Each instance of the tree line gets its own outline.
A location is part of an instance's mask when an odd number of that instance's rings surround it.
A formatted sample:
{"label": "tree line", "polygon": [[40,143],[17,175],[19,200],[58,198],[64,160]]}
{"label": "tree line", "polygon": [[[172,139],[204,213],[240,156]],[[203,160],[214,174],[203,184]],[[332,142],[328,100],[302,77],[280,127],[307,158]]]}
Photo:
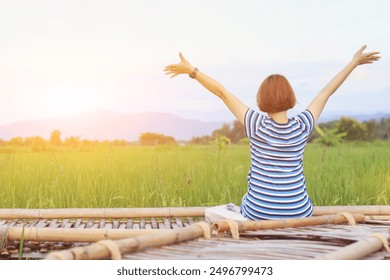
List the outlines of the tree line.
{"label": "tree line", "polygon": [[[344,141],[359,141],[390,140],[390,118],[383,118],[378,121],[372,120],[361,122],[355,119],[348,117],[343,117],[338,120],[323,123],[319,123],[313,131],[309,139],[309,142],[319,142],[325,145],[330,146],[336,145],[338,143]],[[192,138],[190,142],[192,144],[207,144],[214,139],[222,136],[226,137],[234,144],[239,144],[245,141],[246,138],[244,126],[237,120],[230,124],[223,124],[221,128],[213,131],[211,135],[206,135]]]}
{"label": "tree line", "polygon": [[[361,122],[355,119],[343,116],[340,120],[321,123],[314,129],[309,139],[309,142],[319,142],[327,146],[333,146],[345,141],[368,141],[381,140],[390,141],[390,118],[382,118],[380,121],[372,120]],[[125,140],[102,141],[82,139],[78,136],[74,136],[68,137],[63,140],[61,138],[61,131],[55,129],[51,134],[50,139],[46,140],[39,136],[22,138],[23,137],[14,137],[8,141],[0,140],[0,146],[24,146],[31,147],[33,151],[44,151],[49,149],[54,146],[75,147],[87,147],[100,145],[123,146],[133,144],[137,144],[146,146],[163,145],[175,145],[180,143],[173,137],[158,133],[148,132],[140,134],[137,142],[129,142]],[[222,141],[226,144],[240,144],[248,142],[245,132],[244,126],[237,120],[231,123],[224,123],[221,128],[215,130],[209,135],[195,136],[190,140],[185,142],[185,144],[202,145],[207,145],[211,143],[216,143],[216,141]]]}

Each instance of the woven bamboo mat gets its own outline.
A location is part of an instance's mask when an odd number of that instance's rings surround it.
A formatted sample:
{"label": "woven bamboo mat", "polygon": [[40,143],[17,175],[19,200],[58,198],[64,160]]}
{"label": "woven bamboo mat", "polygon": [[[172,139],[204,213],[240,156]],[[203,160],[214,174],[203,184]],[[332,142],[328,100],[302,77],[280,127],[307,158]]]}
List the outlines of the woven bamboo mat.
{"label": "woven bamboo mat", "polygon": [[[51,228],[74,229],[120,229],[137,230],[160,229],[172,229],[188,227],[195,222],[204,221],[204,217],[175,217],[173,218],[166,218],[116,219],[94,219],[96,218],[60,219],[0,219],[0,226],[34,228]],[[32,241],[27,241],[23,243],[23,258],[36,258],[40,259],[45,257],[50,251],[57,250],[62,250],[74,247],[84,246],[90,244],[85,242],[64,242]],[[19,254],[20,241],[7,241],[2,249],[0,245],[0,259],[18,258]]]}
{"label": "woven bamboo mat", "polygon": [[[223,238],[207,239],[201,239],[159,248],[150,249],[140,252],[124,255],[123,259],[227,259],[242,259],[295,260],[313,259],[320,255],[335,251],[373,234],[374,233],[380,233],[387,236],[389,232],[389,226],[377,224],[359,224],[355,226],[341,225],[315,226],[296,228],[279,229],[248,232],[241,234],[240,240],[234,240],[226,236]],[[386,259],[390,260],[390,254],[383,250],[367,256],[365,259]]]}
{"label": "woven bamboo mat", "polygon": [[[322,255],[337,251],[368,237],[375,233],[388,238],[390,226],[390,214],[388,206],[382,207],[377,210],[378,206],[373,206],[366,210],[364,222],[352,226],[345,224],[333,224],[313,226],[304,226],[293,228],[284,228],[241,232],[239,241],[232,238],[228,232],[218,238],[215,232],[211,239],[197,238],[192,240],[172,245],[146,249],[138,252],[121,254],[123,259],[281,259],[313,259]],[[153,209],[147,213],[142,209],[115,209],[109,216],[107,209],[92,211],[88,212],[89,217],[78,218],[78,211],[73,209],[60,212],[57,218],[52,211],[45,210],[21,211],[12,209],[11,213],[7,208],[0,218],[0,228],[24,229],[63,230],[70,231],[74,229],[84,236],[88,230],[103,231],[105,238],[109,238],[107,233],[124,231],[143,235],[155,230],[158,235],[164,231],[179,230],[193,227],[195,223],[204,221],[204,216],[199,215],[201,209],[178,209],[171,208],[167,209]],[[58,238],[57,231],[52,231],[50,239],[20,240],[8,238],[0,241],[0,259],[16,259],[22,254],[22,259],[44,259],[50,253],[95,244],[91,241],[79,241],[83,239],[72,239],[68,242]],[[390,259],[390,253],[380,249],[376,252],[370,253],[364,259]],[[346,209],[359,213],[362,208],[356,207]],[[160,217],[150,216],[155,213],[160,213]],[[326,206],[315,210],[327,210]],[[184,217],[175,213],[186,213]],[[103,212],[103,218],[98,217]]]}
{"label": "woven bamboo mat", "polygon": [[[233,240],[228,233],[222,238],[200,239],[158,248],[147,249],[141,252],[122,255],[123,259],[261,259],[275,260],[292,259],[312,259],[319,255],[328,253],[339,249],[374,233],[388,235],[389,229],[388,221],[380,221],[376,220],[371,223],[358,224],[354,226],[344,225],[333,225],[254,231],[245,232],[241,234],[240,240]],[[199,220],[204,218],[183,217],[177,218],[126,219],[35,219],[26,221],[20,219],[0,220],[0,225],[19,227],[62,228],[77,228],[81,229],[92,228],[127,229],[131,230],[148,229],[171,229],[187,227]],[[23,258],[42,259],[50,252],[88,245],[88,242],[69,242],[27,241],[23,245]],[[8,241],[6,245],[1,251],[0,259],[13,259],[18,258],[20,241]],[[390,259],[390,254],[383,250],[370,255],[365,259]]]}

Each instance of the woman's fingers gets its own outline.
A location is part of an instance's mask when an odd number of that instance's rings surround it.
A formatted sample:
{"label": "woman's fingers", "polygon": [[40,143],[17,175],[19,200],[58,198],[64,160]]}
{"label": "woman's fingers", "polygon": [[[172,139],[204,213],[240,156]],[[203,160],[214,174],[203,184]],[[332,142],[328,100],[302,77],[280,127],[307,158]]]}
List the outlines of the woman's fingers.
{"label": "woman's fingers", "polygon": [[174,70],[167,67],[163,70],[165,73],[165,75],[170,75],[170,78],[172,78],[180,74],[181,73],[177,72]]}
{"label": "woman's fingers", "polygon": [[165,69],[173,69],[177,67],[177,64],[173,64],[166,66]]}
{"label": "woman's fingers", "polygon": [[363,52],[367,47],[367,45],[363,45],[356,53],[354,56],[354,58],[356,61],[358,65],[365,64],[370,64],[380,59],[381,57],[379,56],[380,52],[373,52],[363,53]]}
{"label": "woman's fingers", "polygon": [[380,52],[369,52],[371,53],[366,53],[366,55],[370,56],[380,54]]}

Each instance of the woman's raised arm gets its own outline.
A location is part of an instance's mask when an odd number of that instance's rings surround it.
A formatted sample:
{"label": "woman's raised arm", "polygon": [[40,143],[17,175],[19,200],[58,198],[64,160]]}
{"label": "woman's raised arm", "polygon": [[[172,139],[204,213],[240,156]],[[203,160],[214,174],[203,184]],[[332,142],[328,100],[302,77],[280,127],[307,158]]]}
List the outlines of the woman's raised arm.
{"label": "woman's raised arm", "polygon": [[312,114],[316,123],[327,102],[329,98],[340,86],[347,78],[354,69],[359,65],[366,64],[370,64],[380,59],[379,52],[362,53],[366,49],[366,44],[356,52],[351,61],[320,91],[307,108]]}
{"label": "woman's raised arm", "polygon": [[236,97],[224,88],[224,86],[214,79],[191,65],[184,57],[180,52],[179,54],[181,60],[179,63],[166,66],[164,70],[165,74],[171,76],[171,78],[181,74],[187,74],[191,77],[197,80],[201,85],[214,94],[219,97],[242,124],[244,124],[244,120],[246,112],[248,107],[244,104]]}

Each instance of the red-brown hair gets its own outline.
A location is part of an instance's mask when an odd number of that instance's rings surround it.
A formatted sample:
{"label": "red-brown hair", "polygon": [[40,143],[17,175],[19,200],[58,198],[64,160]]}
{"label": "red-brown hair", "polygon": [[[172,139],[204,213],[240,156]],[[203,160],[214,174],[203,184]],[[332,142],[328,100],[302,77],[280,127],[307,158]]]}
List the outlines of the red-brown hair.
{"label": "red-brown hair", "polygon": [[267,113],[274,113],[278,112],[285,111],[294,107],[297,101],[293,90],[290,84],[287,79],[283,76],[278,74],[274,74],[267,77],[262,83],[258,91],[257,98],[257,102],[260,110]]}

